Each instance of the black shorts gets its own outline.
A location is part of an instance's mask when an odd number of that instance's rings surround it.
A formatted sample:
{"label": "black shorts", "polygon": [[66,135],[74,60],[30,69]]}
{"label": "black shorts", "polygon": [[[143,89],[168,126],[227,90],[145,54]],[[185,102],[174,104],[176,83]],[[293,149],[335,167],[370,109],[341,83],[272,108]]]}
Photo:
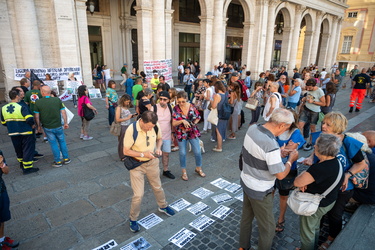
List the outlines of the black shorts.
{"label": "black shorts", "polygon": [[9,208],[10,208],[10,203],[8,194],[6,190],[0,194],[0,223],[6,222],[7,221],[11,219],[11,216]]}

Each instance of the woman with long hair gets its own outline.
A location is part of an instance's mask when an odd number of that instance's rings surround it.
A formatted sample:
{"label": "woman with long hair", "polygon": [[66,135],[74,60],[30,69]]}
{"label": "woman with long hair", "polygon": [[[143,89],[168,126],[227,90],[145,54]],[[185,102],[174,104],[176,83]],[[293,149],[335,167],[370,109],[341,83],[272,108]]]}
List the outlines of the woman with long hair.
{"label": "woman with long hair", "polygon": [[115,109],[117,106],[118,99],[118,95],[115,89],[116,85],[115,81],[111,80],[108,83],[108,88],[106,91],[106,97],[105,99],[106,103],[106,107],[108,110],[108,116],[109,124],[111,127],[112,122],[114,121],[115,113]]}
{"label": "woman with long hair", "polygon": [[131,123],[131,119],[134,115],[129,111],[129,107],[131,106],[131,99],[130,95],[126,94],[124,94],[119,100],[115,112],[115,120],[117,123],[121,123],[121,131],[119,136],[118,137],[118,154],[120,159],[123,160],[125,156],[123,152],[123,143],[124,137],[126,130]]}
{"label": "woman with long hair", "polygon": [[94,138],[90,136],[89,137],[88,133],[90,122],[84,118],[83,105],[84,104],[90,109],[94,110],[95,113],[97,113],[97,109],[93,106],[91,102],[88,94],[88,90],[86,85],[82,85],[78,87],[78,114],[81,118],[82,125],[81,126],[81,130],[80,139],[86,140],[90,140]]}
{"label": "woman with long hair", "polygon": [[[212,150],[216,152],[222,152],[222,144],[224,139],[225,141],[226,137],[226,132],[227,128],[228,120],[218,119],[218,122],[213,132],[213,136],[212,140],[217,141],[217,144]],[[225,97],[229,94],[226,93],[226,89],[222,81],[218,81],[214,84],[215,94],[211,106],[212,108],[216,108],[218,111],[222,109],[224,102],[228,99]]]}
{"label": "woman with long hair", "polygon": [[228,135],[228,139],[236,139],[236,134],[235,134],[238,130],[239,125],[239,121],[238,117],[241,113],[242,107],[241,93],[242,91],[240,86],[238,82],[232,82],[234,83],[230,83],[229,88],[230,95],[229,104],[233,107],[233,111],[231,115],[230,124],[230,128],[231,132],[229,136]]}

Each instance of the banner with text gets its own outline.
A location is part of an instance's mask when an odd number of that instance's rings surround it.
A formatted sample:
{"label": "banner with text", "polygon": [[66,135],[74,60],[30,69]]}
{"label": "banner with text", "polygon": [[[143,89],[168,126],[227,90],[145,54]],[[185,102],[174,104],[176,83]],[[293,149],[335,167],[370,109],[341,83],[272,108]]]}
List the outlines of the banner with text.
{"label": "banner with text", "polygon": [[78,81],[82,80],[81,67],[77,66],[72,67],[50,68],[15,68],[14,71],[14,80],[18,81],[25,77],[25,72],[27,71],[31,71],[36,75],[42,80],[45,80],[45,76],[47,73],[50,74],[53,80],[67,80],[69,72],[73,72]]}
{"label": "banner with text", "polygon": [[166,59],[162,60],[144,61],[144,71],[146,75],[146,78],[147,82],[151,82],[150,81],[153,76],[153,70],[157,70],[159,76],[162,75],[165,77],[165,81],[170,84],[171,88],[173,86],[172,71],[172,59]]}

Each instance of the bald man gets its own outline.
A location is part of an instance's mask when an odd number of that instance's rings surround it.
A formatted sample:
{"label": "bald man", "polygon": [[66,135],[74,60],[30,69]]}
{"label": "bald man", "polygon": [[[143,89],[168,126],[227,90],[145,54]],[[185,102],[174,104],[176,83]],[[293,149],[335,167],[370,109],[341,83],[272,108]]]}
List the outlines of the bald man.
{"label": "bald man", "polygon": [[[54,156],[54,161],[52,165],[54,167],[60,167],[64,164],[69,164],[71,161],[69,157],[68,150],[65,140],[64,130],[69,128],[67,121],[67,117],[64,104],[62,102],[58,97],[51,97],[51,90],[49,86],[43,86],[41,89],[41,93],[43,97],[35,102],[34,110],[36,123],[39,129],[42,125],[46,134]],[[63,117],[64,124],[61,123],[61,117]],[[60,156],[60,151],[63,157],[61,160]]]}
{"label": "bald man", "polygon": [[366,138],[367,140],[368,145],[372,150],[372,151],[375,155],[375,130],[368,130],[370,131],[366,131],[362,133]]}

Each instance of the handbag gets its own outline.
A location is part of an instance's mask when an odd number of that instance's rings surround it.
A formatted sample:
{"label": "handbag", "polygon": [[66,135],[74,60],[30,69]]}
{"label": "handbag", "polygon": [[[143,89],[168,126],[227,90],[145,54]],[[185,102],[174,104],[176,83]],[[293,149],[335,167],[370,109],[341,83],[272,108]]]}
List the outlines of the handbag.
{"label": "handbag", "polygon": [[248,98],[246,105],[245,106],[245,107],[251,110],[256,110],[258,106],[259,102],[257,99],[258,98],[252,97]]}
{"label": "handbag", "polygon": [[288,206],[292,209],[293,212],[299,215],[306,216],[310,216],[316,213],[317,210],[319,206],[321,200],[327,196],[336,186],[339,182],[341,178],[343,170],[342,171],[342,166],[340,160],[338,160],[340,166],[339,167],[339,173],[335,181],[324,193],[320,194],[313,194],[309,193],[301,192],[298,188],[293,190],[289,197],[287,201]]}
{"label": "handbag", "polygon": [[366,165],[366,167],[359,172],[350,177],[351,180],[355,188],[363,189],[367,189],[368,187],[368,183],[369,171],[369,161],[366,154],[362,151],[362,153],[364,157]]}
{"label": "handbag", "polygon": [[280,190],[289,190],[293,188],[294,186],[294,181],[297,175],[297,170],[290,170],[288,174],[284,179],[280,180],[276,179],[276,187]]}
{"label": "handbag", "polygon": [[117,123],[115,120],[114,122],[112,122],[110,129],[110,133],[115,136],[120,136],[121,132],[121,123]]}
{"label": "handbag", "polygon": [[90,109],[84,102],[82,105],[83,115],[84,119],[86,119],[88,121],[92,120],[95,116],[94,110]]}
{"label": "handbag", "polygon": [[218,123],[218,113],[217,108],[212,108],[207,118],[207,121],[215,125],[216,127]]}
{"label": "handbag", "polygon": [[132,157],[128,156],[126,156],[123,158],[124,166],[129,170],[130,170],[134,169],[144,163],[146,162],[142,162],[138,161]]}

